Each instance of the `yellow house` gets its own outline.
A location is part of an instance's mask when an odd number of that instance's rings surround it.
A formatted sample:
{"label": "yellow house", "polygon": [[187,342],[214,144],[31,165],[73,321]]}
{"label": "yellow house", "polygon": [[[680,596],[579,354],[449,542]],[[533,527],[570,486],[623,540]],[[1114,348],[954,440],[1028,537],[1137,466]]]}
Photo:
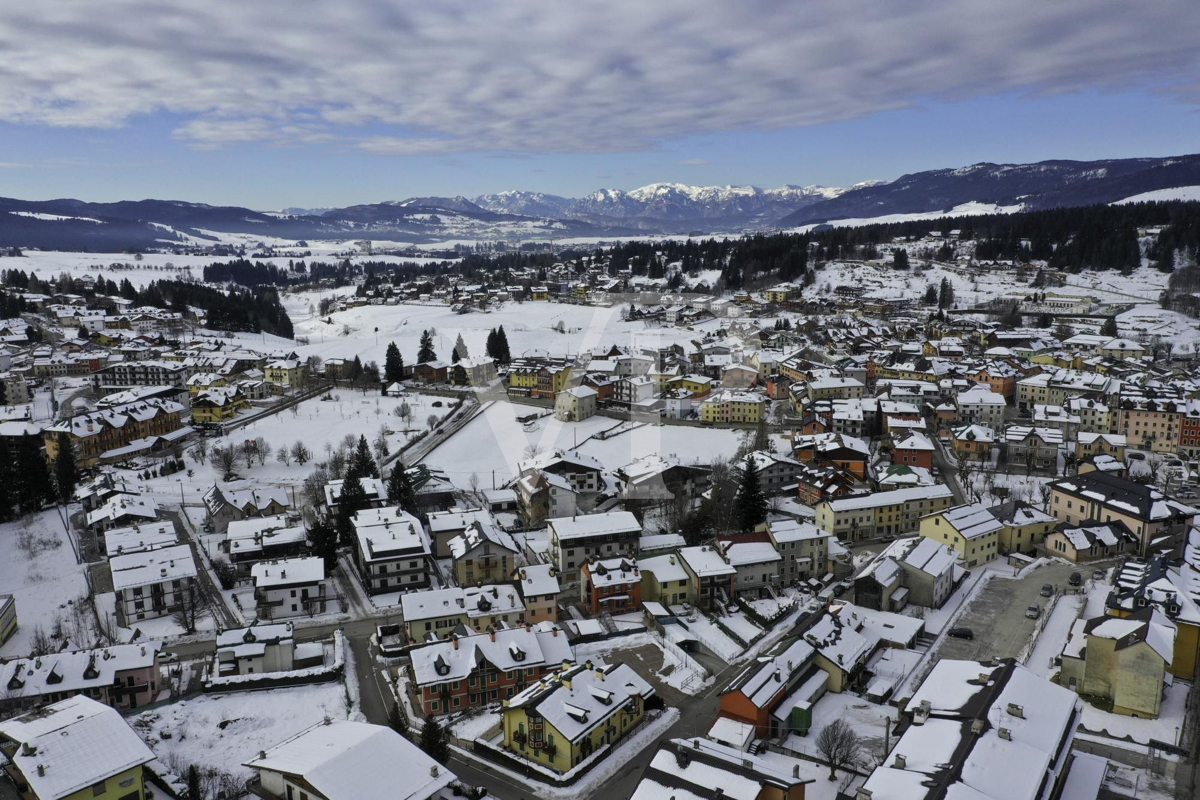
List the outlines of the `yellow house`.
{"label": "yellow house", "polygon": [[700,415],[702,422],[719,423],[725,424],[730,423],[757,424],[765,418],[767,403],[765,395],[755,392],[725,390],[707,397],[700,406]]}
{"label": "yellow house", "polygon": [[532,394],[538,383],[538,373],[540,369],[539,365],[517,364],[510,367],[507,377],[508,388],[513,391],[524,395]]}
{"label": "yellow house", "polygon": [[668,389],[682,389],[693,395],[693,397],[702,397],[708,394],[712,388],[712,379],[701,375],[690,374],[671,378],[665,383]]}
{"label": "yellow house", "polygon": [[641,597],[643,601],[656,601],[668,606],[692,602],[690,587],[691,581],[678,556],[674,554],[667,554],[638,559],[638,565],[641,576]]}
{"label": "yellow house", "polygon": [[156,757],[115,709],[83,695],[77,695],[24,715],[0,722],[0,749],[9,760],[6,770],[24,798],[31,800],[142,800],[147,797],[143,767]]}
{"label": "yellow house", "polygon": [[951,503],[952,493],[946,485],[911,487],[863,495],[852,495],[823,500],[816,507],[816,523],[821,529],[831,532],[840,539],[854,541],[904,533],[920,529],[923,516],[946,509]]}
{"label": "yellow house", "polygon": [[1082,369],[1082,355],[1074,355],[1059,351],[1060,352],[1047,352],[1034,355],[1029,358],[1031,363],[1043,366],[1050,366],[1058,368],[1075,369]]}
{"label": "yellow house", "polygon": [[970,568],[994,559],[999,551],[999,539],[1003,524],[981,503],[958,506],[921,517],[919,531],[921,535],[946,545],[956,551],[958,559],[963,566]]}
{"label": "yellow house", "polygon": [[565,773],[606,745],[613,745],[638,727],[645,717],[646,703],[655,693],[651,686],[626,664],[603,665],[590,662],[581,665],[569,666],[544,678],[503,703],[502,713],[503,747],[515,755],[559,773]]}
{"label": "yellow house", "polygon": [[306,372],[306,365],[302,362],[292,359],[281,359],[267,364],[265,368],[265,381],[278,387],[294,388],[303,384]]}
{"label": "yellow house", "polygon": [[250,408],[250,404],[239,390],[233,389],[219,389],[215,388],[198,393],[191,402],[191,407],[193,422],[200,424],[219,424],[233,418],[240,412]]}
{"label": "yellow house", "polygon": [[228,386],[229,382],[225,377],[215,373],[197,373],[188,378],[186,385],[189,393],[193,396],[212,388],[223,388]]}
{"label": "yellow house", "polygon": [[539,286],[530,288],[530,296],[533,301],[549,301],[549,295],[548,288],[544,286]]}
{"label": "yellow house", "polygon": [[0,645],[5,642],[16,632],[18,625],[17,612],[15,598],[10,594],[0,594]]}
{"label": "yellow house", "polygon": [[461,586],[503,582],[507,580],[516,564],[517,548],[511,536],[493,525],[475,520],[462,533],[450,539],[449,543],[456,581]]}
{"label": "yellow house", "polygon": [[1037,546],[1042,543],[1047,535],[1052,532],[1059,520],[1026,502],[1011,501],[1000,505],[989,508],[988,511],[1001,522],[1002,527],[998,535],[999,550],[1002,554],[1013,553],[1034,554]]}
{"label": "yellow house", "polygon": [[[1153,608],[1144,608],[1124,618],[1101,616],[1088,620],[1072,634],[1072,641],[1064,651],[1060,683],[1083,695],[1102,698],[1112,703],[1112,712],[1143,718],[1157,718],[1160,712],[1165,678],[1171,664],[1176,630],[1170,620]],[[1079,635],[1085,639],[1081,649],[1075,641]]]}

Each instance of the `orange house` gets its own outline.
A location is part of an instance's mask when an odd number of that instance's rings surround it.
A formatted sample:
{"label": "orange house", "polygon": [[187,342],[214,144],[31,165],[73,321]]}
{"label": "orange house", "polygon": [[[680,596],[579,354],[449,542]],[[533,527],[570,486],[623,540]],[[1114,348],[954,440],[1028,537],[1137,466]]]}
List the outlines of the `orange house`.
{"label": "orange house", "polygon": [[587,606],[591,614],[596,615],[606,611],[612,614],[629,613],[641,609],[641,574],[636,561],[631,558],[622,557],[603,559],[592,557],[580,566],[580,580],[581,602]]}
{"label": "orange house", "polygon": [[[811,667],[815,654],[815,649],[801,637],[781,646],[771,658],[757,660],[745,668],[721,693],[720,716],[755,726],[757,737],[775,736],[785,731],[806,732],[811,719],[793,719],[791,714],[781,718],[772,714],[784,701],[797,691],[818,695],[824,691],[825,681],[809,681],[823,673]],[[804,697],[805,702],[815,698]]]}

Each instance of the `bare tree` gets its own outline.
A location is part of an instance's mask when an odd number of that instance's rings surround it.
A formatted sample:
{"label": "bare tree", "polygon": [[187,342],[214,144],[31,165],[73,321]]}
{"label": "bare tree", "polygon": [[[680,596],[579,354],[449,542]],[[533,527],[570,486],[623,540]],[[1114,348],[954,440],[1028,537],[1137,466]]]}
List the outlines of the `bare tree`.
{"label": "bare tree", "polygon": [[210,453],[214,466],[222,473],[222,479],[227,481],[232,479],[236,473],[238,461],[238,453],[236,449],[232,444],[224,447],[213,447]]}
{"label": "bare tree", "polygon": [[430,414],[427,418],[426,422],[428,427],[431,431],[435,428],[438,422],[438,416],[435,414]]}
{"label": "bare tree", "polygon": [[271,455],[273,449],[269,442],[262,436],[257,436],[254,441],[257,455],[260,465],[264,465]]}
{"label": "bare tree", "polygon": [[245,439],[240,446],[240,454],[247,469],[251,468],[258,454],[256,441],[251,439]]}
{"label": "bare tree", "polygon": [[202,465],[206,463],[209,451],[209,445],[206,438],[200,438],[192,448],[191,453],[194,459]]}
{"label": "bare tree", "polygon": [[210,609],[199,587],[197,579],[193,578],[188,580],[185,586],[179,590],[179,601],[176,607],[172,612],[172,619],[187,633],[195,632],[198,622],[208,614]]}
{"label": "bare tree", "polygon": [[290,466],[291,460],[291,454],[287,446],[283,445],[277,452],[276,457],[278,461],[286,466]]}
{"label": "bare tree", "polygon": [[817,748],[825,757],[830,766],[829,780],[836,780],[836,770],[853,765],[861,759],[862,747],[859,737],[844,719],[838,718],[830,722],[818,735],[816,743]]}
{"label": "bare tree", "polygon": [[312,453],[301,440],[297,440],[292,446],[291,450],[292,456],[301,466],[307,463],[312,457]]}

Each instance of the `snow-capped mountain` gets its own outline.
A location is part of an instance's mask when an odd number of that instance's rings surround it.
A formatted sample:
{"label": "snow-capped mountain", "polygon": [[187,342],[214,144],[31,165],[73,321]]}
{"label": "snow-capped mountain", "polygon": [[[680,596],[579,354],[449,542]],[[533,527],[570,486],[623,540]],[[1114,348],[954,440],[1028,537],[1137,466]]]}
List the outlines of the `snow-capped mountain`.
{"label": "snow-capped mountain", "polygon": [[755,186],[696,186],[674,183],[655,183],[626,192],[612,188],[601,189],[575,201],[566,210],[565,215],[578,218],[604,217],[626,219],[638,217],[673,221],[766,218],[772,215],[776,218],[819,201],[838,196],[850,188],[787,185],[765,190]]}
{"label": "snow-capped mountain", "polygon": [[499,213],[529,216],[562,217],[574,199],[545,193],[516,190],[507,190],[501,192],[482,195],[473,199],[474,203],[483,208]]}

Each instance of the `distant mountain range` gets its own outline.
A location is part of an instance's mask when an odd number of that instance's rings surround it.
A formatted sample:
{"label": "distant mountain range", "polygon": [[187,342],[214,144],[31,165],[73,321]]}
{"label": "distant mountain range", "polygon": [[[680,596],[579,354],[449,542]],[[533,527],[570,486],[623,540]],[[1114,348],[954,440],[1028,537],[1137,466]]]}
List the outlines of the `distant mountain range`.
{"label": "distant mountain range", "polygon": [[547,241],[573,237],[620,237],[638,234],[722,233],[793,228],[813,223],[909,214],[941,214],[970,203],[981,209],[999,206],[1035,209],[1113,202],[1151,191],[1200,186],[1200,154],[1176,157],[1090,161],[1047,161],[1034,164],[1000,165],[987,163],[908,174],[892,182],[871,181],[844,188],[786,185],[767,190],[752,186],[697,186],[659,182],[629,191],[605,188],[578,199],[516,190],[474,197],[419,197],[338,208],[289,208],[264,213],[244,208],[160,200],[91,203],[72,199],[34,201],[0,198],[0,245],[48,249],[108,251],[236,242],[252,245],[260,238],[372,240],[423,243],[457,240]]}

